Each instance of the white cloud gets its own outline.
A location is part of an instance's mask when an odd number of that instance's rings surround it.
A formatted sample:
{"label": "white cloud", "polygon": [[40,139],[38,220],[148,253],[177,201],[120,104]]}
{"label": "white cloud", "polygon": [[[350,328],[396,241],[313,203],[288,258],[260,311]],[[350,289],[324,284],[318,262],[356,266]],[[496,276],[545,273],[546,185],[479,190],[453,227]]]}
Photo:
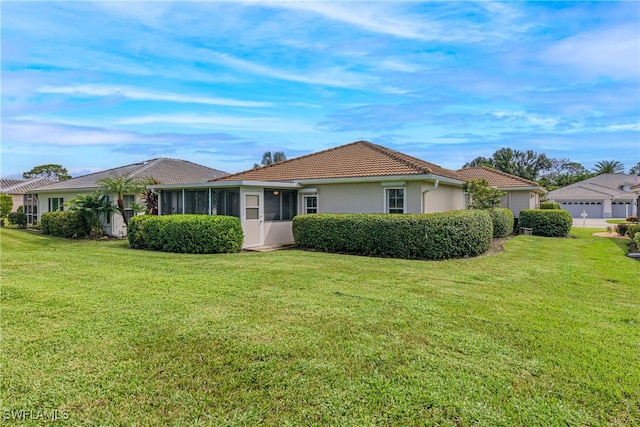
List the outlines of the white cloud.
{"label": "white cloud", "polygon": [[541,54],[541,59],[545,62],[567,65],[575,68],[577,73],[589,77],[596,77],[600,76],[618,79],[632,79],[637,81],[640,77],[640,33],[637,26],[625,26],[599,31],[586,32],[565,39],[551,46]]}
{"label": "white cloud", "polygon": [[147,91],[130,87],[120,86],[92,85],[78,85],[76,86],[64,86],[56,87],[46,86],[37,90],[42,93],[67,94],[81,96],[92,96],[97,97],[116,96],[120,96],[136,100],[163,101],[182,103],[190,103],[239,107],[267,107],[275,105],[269,102],[245,101],[225,98],[205,97],[164,92],[159,92]]}

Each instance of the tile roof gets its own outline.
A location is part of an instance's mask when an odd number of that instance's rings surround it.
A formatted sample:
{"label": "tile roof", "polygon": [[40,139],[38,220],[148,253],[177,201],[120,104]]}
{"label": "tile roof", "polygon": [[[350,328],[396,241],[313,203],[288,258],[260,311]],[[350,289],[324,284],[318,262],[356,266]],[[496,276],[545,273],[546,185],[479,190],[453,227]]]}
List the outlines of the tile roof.
{"label": "tile roof", "polygon": [[631,175],[616,173],[610,174],[602,174],[571,185],[554,190],[547,194],[547,199],[552,200],[562,200],[599,199],[611,198],[634,199],[635,195],[623,190],[623,186],[630,186],[635,184],[635,176]]}
{"label": "tile roof", "polygon": [[37,177],[26,180],[14,179],[4,179],[0,180],[0,192],[10,194],[23,194],[30,190],[31,190],[47,185],[57,182],[57,181],[49,178],[43,177]]}
{"label": "tile roof", "polygon": [[157,158],[138,163],[128,165],[82,176],[59,182],[39,188],[38,191],[60,191],[84,189],[99,188],[97,181],[105,178],[125,175],[143,180],[147,178],[154,178],[163,184],[174,184],[204,182],[227,175],[228,173],[183,160],[164,158]]}
{"label": "tile roof", "polygon": [[469,167],[458,170],[458,173],[466,182],[474,179],[486,179],[490,186],[501,188],[530,187],[537,187],[543,189],[537,182],[528,180],[517,176],[493,169],[488,167],[480,166],[476,167]]}
{"label": "tile roof", "polygon": [[234,174],[215,180],[222,181],[250,180],[255,181],[290,181],[337,178],[352,178],[382,176],[422,175],[429,174],[459,180],[457,173],[439,166],[366,141],[359,141],[288,160],[278,163]]}

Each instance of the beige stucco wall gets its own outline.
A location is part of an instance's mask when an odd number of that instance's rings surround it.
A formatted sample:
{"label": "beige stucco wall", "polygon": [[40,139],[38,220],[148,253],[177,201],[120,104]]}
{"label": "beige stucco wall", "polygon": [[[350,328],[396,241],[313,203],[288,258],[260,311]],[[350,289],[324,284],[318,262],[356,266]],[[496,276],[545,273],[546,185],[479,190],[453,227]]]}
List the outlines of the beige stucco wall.
{"label": "beige stucco wall", "polygon": [[507,195],[504,196],[501,206],[511,210],[516,218],[519,217],[519,213],[523,210],[530,209],[536,209],[539,205],[539,195],[534,192],[524,190],[522,191],[508,191]]}
{"label": "beige stucco wall", "polygon": [[292,221],[281,221],[277,222],[264,222],[264,245],[272,245],[284,243],[289,243],[294,241],[292,230]]}
{"label": "beige stucco wall", "polygon": [[[443,212],[446,211],[464,209],[464,192],[462,188],[449,185],[444,185],[441,183],[438,188],[425,194],[424,199],[424,204],[423,213]],[[432,183],[423,184],[423,189],[426,190],[432,187]]]}
{"label": "beige stucco wall", "polygon": [[12,198],[13,204],[11,212],[16,212],[18,208],[18,207],[23,206],[24,202],[24,195],[20,194],[7,194]]}

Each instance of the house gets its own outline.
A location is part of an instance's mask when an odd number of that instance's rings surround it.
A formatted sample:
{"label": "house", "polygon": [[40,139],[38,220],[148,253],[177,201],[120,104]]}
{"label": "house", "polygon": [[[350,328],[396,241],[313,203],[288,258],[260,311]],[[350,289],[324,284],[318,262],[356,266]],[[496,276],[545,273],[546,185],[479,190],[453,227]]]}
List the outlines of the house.
{"label": "house", "polygon": [[560,203],[563,209],[569,211],[574,218],[579,218],[583,211],[591,218],[624,218],[637,215],[638,209],[637,195],[631,192],[631,188],[636,182],[636,176],[618,173],[612,173],[598,175],[580,182],[549,192],[545,198]]}
{"label": "house", "polygon": [[214,179],[205,183],[152,185],[148,187],[159,193],[159,214],[198,213],[232,215],[240,218],[245,235],[244,248],[293,242],[292,218],[299,213],[430,213],[464,208],[463,181],[456,172],[364,140],[352,143],[266,166]]}
{"label": "house", "polygon": [[37,178],[25,179],[0,179],[0,194],[6,194],[12,198],[13,202],[12,212],[16,212],[20,206],[25,206],[25,196],[28,191],[56,182],[55,180],[44,177],[35,177]]}
{"label": "house", "polygon": [[[85,195],[100,189],[101,185],[97,182],[101,179],[125,175],[129,177],[143,181],[151,177],[161,183],[172,184],[198,183],[228,175],[228,173],[187,161],[167,158],[157,158],[149,160],[82,176],[63,181],[57,182],[29,191],[25,197],[25,212],[29,211],[28,215],[28,224],[32,224],[40,219],[41,213],[64,210],[66,202],[79,195]],[[126,235],[126,228],[123,220],[119,214],[115,214],[106,220],[104,231],[108,235],[120,237]],[[134,215],[134,206],[142,203],[140,194],[126,194],[124,198],[126,212],[125,215]],[[117,194],[109,196],[112,200],[116,200]]]}
{"label": "house", "polygon": [[457,171],[460,177],[466,181],[470,181],[474,179],[485,179],[490,185],[508,193],[502,199],[501,206],[512,211],[515,218],[519,218],[519,214],[522,210],[533,209],[539,207],[540,197],[546,192],[545,188],[541,187],[537,182],[529,180],[484,166],[477,167],[469,167],[461,169]]}

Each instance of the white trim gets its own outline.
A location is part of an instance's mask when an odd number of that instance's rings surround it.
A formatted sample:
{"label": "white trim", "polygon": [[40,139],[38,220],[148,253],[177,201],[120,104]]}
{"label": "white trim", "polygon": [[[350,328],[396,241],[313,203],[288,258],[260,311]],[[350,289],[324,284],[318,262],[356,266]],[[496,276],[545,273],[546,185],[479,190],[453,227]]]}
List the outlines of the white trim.
{"label": "white trim", "polygon": [[407,199],[407,194],[406,187],[404,186],[396,186],[394,187],[383,187],[383,195],[384,201],[383,203],[384,209],[383,213],[385,213],[389,214],[390,207],[388,205],[388,191],[391,190],[399,190],[399,189],[403,190],[403,202],[402,213],[406,213]]}
{"label": "white trim", "polygon": [[302,211],[305,215],[306,214],[310,212],[307,212],[307,207],[306,200],[311,198],[315,198],[316,200],[316,205],[315,210],[316,208],[316,213],[319,213],[319,198],[317,193],[313,193],[315,194],[303,194],[302,197]]}

